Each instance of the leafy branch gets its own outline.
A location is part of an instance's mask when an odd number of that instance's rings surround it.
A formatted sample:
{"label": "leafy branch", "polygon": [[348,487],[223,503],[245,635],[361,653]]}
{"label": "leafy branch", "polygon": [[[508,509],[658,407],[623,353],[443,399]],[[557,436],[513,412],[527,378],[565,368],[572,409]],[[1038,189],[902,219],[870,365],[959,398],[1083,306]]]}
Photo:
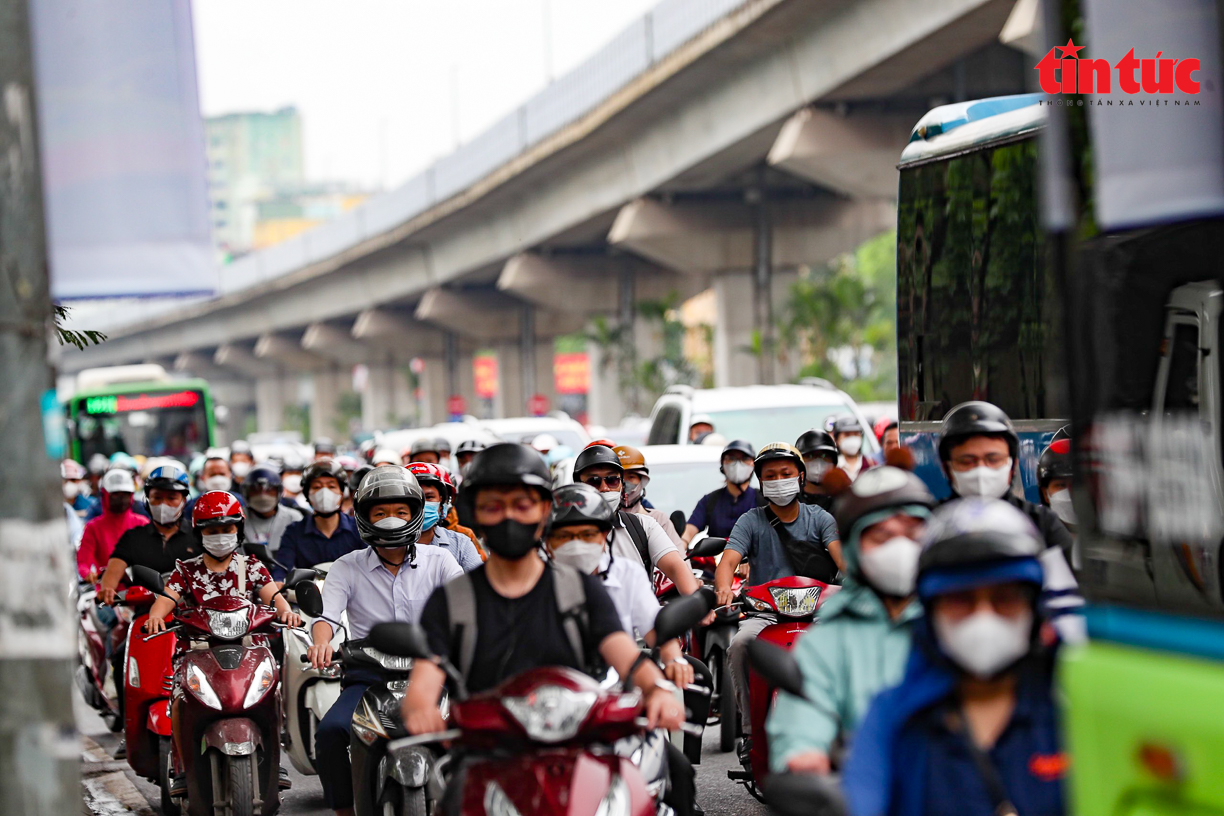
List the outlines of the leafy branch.
{"label": "leafy branch", "polygon": [[70,318],[70,308],[57,304],[53,304],[55,328],[58,341],[62,345],[71,345],[83,351],[87,346],[99,344],[107,340],[107,335],[103,332],[92,330],[76,330],[65,328],[63,324]]}

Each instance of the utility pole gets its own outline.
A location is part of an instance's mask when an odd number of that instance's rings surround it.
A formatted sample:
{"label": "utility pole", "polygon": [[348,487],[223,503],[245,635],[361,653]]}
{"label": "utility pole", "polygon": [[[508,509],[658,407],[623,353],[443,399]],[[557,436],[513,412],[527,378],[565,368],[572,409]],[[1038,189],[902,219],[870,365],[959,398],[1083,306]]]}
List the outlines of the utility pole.
{"label": "utility pole", "polygon": [[72,716],[73,619],[69,611],[68,593],[74,570],[55,467],[48,453],[42,413],[59,411],[46,397],[53,394],[54,378],[48,363],[48,335],[52,327],[33,75],[29,0],[0,0],[0,383],[0,553],[0,812],[9,816],[57,816],[80,812],[79,749]]}
{"label": "utility pole", "polygon": [[753,288],[754,328],[760,337],[761,352],[757,362],[758,367],[757,376],[758,383],[769,385],[775,382],[774,366],[775,340],[772,288],[773,254],[773,227],[770,213],[766,170],[761,167],[757,185],[749,189],[746,197],[753,214]]}

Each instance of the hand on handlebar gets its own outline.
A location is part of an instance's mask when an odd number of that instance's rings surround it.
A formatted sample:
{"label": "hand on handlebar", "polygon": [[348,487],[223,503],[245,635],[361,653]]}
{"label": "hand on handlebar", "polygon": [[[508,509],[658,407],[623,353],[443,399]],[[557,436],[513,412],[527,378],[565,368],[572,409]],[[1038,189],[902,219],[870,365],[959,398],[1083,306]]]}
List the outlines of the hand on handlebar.
{"label": "hand on handlebar", "polygon": [[302,619],[299,614],[295,613],[290,609],[279,611],[277,616],[279,621],[291,627],[300,627],[302,624]]}
{"label": "hand on handlebar", "polygon": [[97,596],[98,602],[107,605],[114,605],[116,599],[117,593],[116,589],[104,586],[99,589]]}
{"label": "hand on handlebar", "polygon": [[729,606],[733,604],[735,600],[735,593],[730,587],[716,588],[716,593],[718,606],[723,607]]}
{"label": "hand on handlebar", "polygon": [[164,618],[150,615],[145,624],[145,630],[147,633],[152,634],[165,630],[166,626]]}
{"label": "hand on handlebar", "polygon": [[321,645],[311,645],[307,651],[307,655],[313,668],[320,669],[328,666],[332,663],[333,649],[329,642]]}
{"label": "hand on handlebar", "polygon": [[677,730],[685,721],[685,710],[670,690],[661,688],[655,688],[646,699],[645,714],[649,728],[659,727],[668,730]]}
{"label": "hand on handlebar", "polygon": [[437,706],[426,706],[419,708],[409,706],[407,697],[402,705],[401,714],[405,728],[412,734],[416,735],[440,732],[446,730],[446,725]]}
{"label": "hand on handlebar", "polygon": [[685,687],[693,683],[695,675],[692,665],[685,660],[681,659],[666,664],[664,668],[664,673],[667,679],[683,689]]}

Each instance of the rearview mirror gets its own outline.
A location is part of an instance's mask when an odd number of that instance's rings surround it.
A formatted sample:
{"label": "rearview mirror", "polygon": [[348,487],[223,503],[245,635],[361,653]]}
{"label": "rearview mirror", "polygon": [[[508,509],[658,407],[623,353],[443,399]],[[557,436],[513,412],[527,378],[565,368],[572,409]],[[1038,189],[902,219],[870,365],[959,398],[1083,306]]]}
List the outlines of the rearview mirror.
{"label": "rearview mirror", "polygon": [[321,592],[316,584],[312,581],[304,581],[295,587],[296,601],[302,611],[312,618],[318,618],[322,616],[324,607]]}
{"label": "rearview mirror", "polygon": [[713,537],[707,537],[701,540],[690,549],[687,554],[689,558],[702,557],[713,557],[719,555],[726,548],[728,541],[726,538]]}
{"label": "rearview mirror", "polygon": [[667,603],[657,614],[654,627],[657,643],[662,643],[682,635],[694,627],[704,618],[711,608],[706,595],[700,592],[678,598]]}
{"label": "rearview mirror", "polygon": [[792,654],[788,651],[767,641],[757,638],[748,643],[747,654],[750,665],[771,685],[803,699],[807,699],[804,690],[804,683],[802,673]]}
{"label": "rearview mirror", "polygon": [[297,589],[299,584],[306,582],[312,582],[317,576],[316,570],[309,568],[294,568],[289,574],[284,582],[284,589]]}
{"label": "rearview mirror", "polygon": [[265,544],[250,542],[244,542],[243,546],[246,553],[254,557],[268,566],[275,566],[279,568],[284,569],[282,565],[271,556]]}
{"label": "rearview mirror", "polygon": [[164,583],[161,574],[151,568],[140,565],[135,565],[130,568],[132,582],[137,586],[142,587],[158,595],[164,595]]}
{"label": "rearview mirror", "polygon": [[388,622],[375,625],[369,632],[368,641],[375,648],[390,655],[420,659],[430,659],[432,656],[424,630],[418,625],[400,622]]}
{"label": "rearview mirror", "polygon": [[671,514],[669,518],[676,534],[682,536],[686,527],[686,518],[684,514],[681,510],[674,510]]}
{"label": "rearview mirror", "polygon": [[765,799],[772,812],[784,816],[809,816],[815,812],[825,816],[844,816],[848,812],[844,796],[834,777],[809,773],[784,772],[769,775],[764,785]]}

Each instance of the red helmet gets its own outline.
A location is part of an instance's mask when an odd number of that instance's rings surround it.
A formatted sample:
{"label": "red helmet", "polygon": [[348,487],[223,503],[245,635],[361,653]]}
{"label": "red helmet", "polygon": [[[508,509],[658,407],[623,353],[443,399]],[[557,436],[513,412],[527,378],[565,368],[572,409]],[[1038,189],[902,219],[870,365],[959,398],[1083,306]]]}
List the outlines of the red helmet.
{"label": "red helmet", "polygon": [[596,446],[601,446],[611,448],[615,448],[615,442],[607,438],[601,438],[597,439],[593,439],[584,446],[584,450]]}
{"label": "red helmet", "polygon": [[216,490],[207,492],[198,497],[192,511],[192,527],[199,536],[201,527],[233,523],[237,525],[239,540],[244,540],[244,528],[245,514],[242,506],[236,497],[229,492]]}
{"label": "red helmet", "polygon": [[432,483],[442,494],[442,502],[447,503],[453,500],[455,491],[454,485],[449,473],[445,468],[432,463],[412,462],[405,466],[415,477],[418,483],[423,486]]}

